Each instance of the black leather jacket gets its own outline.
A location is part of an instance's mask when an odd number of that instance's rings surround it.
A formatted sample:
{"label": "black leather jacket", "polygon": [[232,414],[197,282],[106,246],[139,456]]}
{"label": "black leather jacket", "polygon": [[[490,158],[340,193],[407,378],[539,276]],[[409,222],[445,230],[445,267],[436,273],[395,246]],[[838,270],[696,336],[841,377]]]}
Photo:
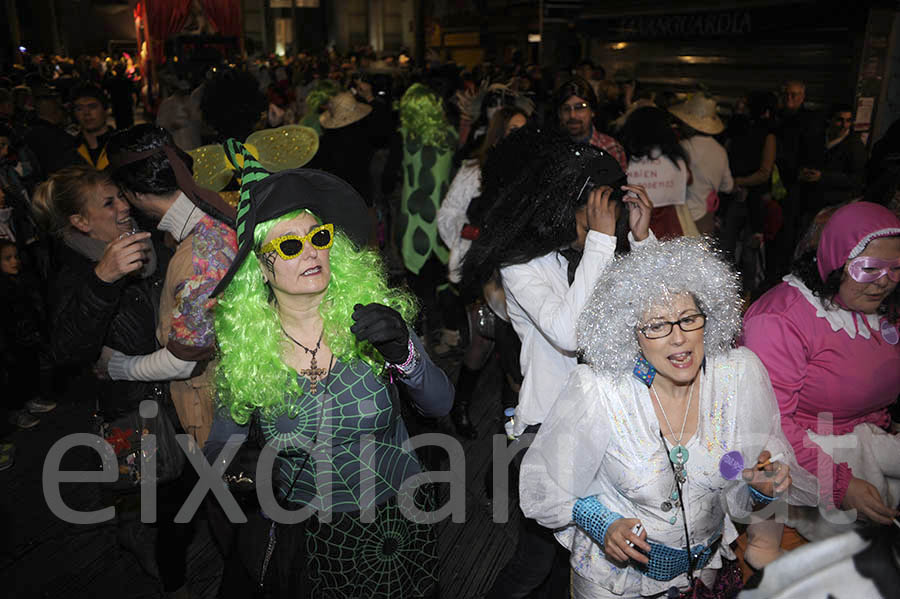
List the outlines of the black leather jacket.
{"label": "black leather jacket", "polygon": [[[130,355],[150,354],[157,349],[155,329],[161,283],[157,273],[146,279],[127,276],[113,284],[104,283],[93,271],[96,263],[61,243],[56,254],[57,264],[50,288],[50,356],[57,365],[83,367],[89,370],[98,358],[104,345]],[[142,382],[97,380],[96,393],[104,417],[111,418],[137,408],[141,400],[151,398],[159,399],[156,384]]]}

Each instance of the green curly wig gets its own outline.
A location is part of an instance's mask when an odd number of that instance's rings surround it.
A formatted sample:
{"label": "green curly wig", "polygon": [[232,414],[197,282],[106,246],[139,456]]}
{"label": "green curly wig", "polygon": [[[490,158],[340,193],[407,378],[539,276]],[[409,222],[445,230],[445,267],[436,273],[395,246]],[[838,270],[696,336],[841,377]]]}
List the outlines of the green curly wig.
{"label": "green curly wig", "polygon": [[[238,424],[245,424],[257,408],[268,415],[278,413],[284,406],[285,393],[300,395],[301,391],[297,381],[297,373],[281,360],[284,337],[275,305],[270,299],[270,290],[255,259],[246,259],[219,300],[215,315],[215,322],[220,358],[216,374],[218,402]],[[324,325],[323,342],[330,348],[336,359],[344,361],[361,360],[367,363],[376,375],[382,375],[384,359],[370,343],[360,343],[350,331],[354,306],[376,302],[394,308],[409,322],[413,321],[418,308],[413,296],[401,290],[389,288],[380,255],[370,250],[358,250],[345,234],[335,228],[335,238],[329,254],[331,273],[329,284],[319,309]],[[254,249],[258,249],[273,226],[279,222],[297,217],[307,211],[299,210],[257,225],[254,232]]]}
{"label": "green curly wig", "polygon": [[319,120],[320,114],[320,107],[327,103],[331,98],[341,91],[340,85],[336,82],[329,79],[319,81],[306,97],[306,112],[299,124],[313,128],[321,137],[322,132]]}
{"label": "green curly wig", "polygon": [[341,91],[340,85],[336,82],[327,79],[319,82],[313,88],[306,96],[306,103],[307,115],[314,115],[317,120],[319,115],[319,108],[331,98]]}
{"label": "green curly wig", "polygon": [[401,125],[400,129],[405,137],[410,136],[423,145],[433,146],[441,150],[449,150],[456,139],[456,133],[448,121],[444,112],[441,99],[433,90],[421,83],[416,83],[411,86],[401,98],[399,108]]}

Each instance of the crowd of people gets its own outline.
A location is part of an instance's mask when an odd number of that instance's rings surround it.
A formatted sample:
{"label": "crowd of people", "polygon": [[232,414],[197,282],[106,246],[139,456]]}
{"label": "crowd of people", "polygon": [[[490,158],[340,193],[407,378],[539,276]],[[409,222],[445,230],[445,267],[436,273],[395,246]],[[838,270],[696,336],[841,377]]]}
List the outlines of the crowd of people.
{"label": "crowd of people", "polygon": [[[900,515],[900,445],[891,411],[900,395],[900,123],[868,150],[853,128],[853,110],[843,103],[812,111],[801,79],[775,90],[748,90],[741,102],[725,107],[704,91],[677,95],[607,74],[588,60],[557,71],[522,65],[413,64],[405,53],[382,59],[364,48],[355,53],[270,57],[207,68],[160,69],[159,84],[147,84],[127,60],[33,58],[0,80],[0,294],[0,360],[9,422],[14,430],[35,429],[74,380],[96,414],[95,430],[115,450],[119,479],[102,485],[104,502],[117,505],[117,538],[168,596],[187,597],[186,550],[195,525],[175,518],[195,480],[173,435],[189,434],[187,451],[206,456],[239,500],[246,522],[236,524],[227,507],[210,500],[203,508],[226,562],[220,597],[438,597],[438,555],[434,524],[408,514],[435,510],[435,486],[408,483],[442,462],[408,443],[416,433],[451,429],[463,440],[504,432],[512,446],[521,517],[516,548],[484,597],[733,597],[769,564],[792,559],[805,545],[840,535],[885,534]],[[141,522],[138,488],[145,473],[139,443],[147,432],[157,435],[158,518],[153,526]],[[469,413],[486,372],[500,372],[500,399],[484,423]],[[275,503],[266,503],[256,466],[271,449]],[[447,373],[432,358],[456,351],[460,366]],[[14,468],[14,445],[0,446],[0,470]],[[245,441],[229,464],[235,438]]]}

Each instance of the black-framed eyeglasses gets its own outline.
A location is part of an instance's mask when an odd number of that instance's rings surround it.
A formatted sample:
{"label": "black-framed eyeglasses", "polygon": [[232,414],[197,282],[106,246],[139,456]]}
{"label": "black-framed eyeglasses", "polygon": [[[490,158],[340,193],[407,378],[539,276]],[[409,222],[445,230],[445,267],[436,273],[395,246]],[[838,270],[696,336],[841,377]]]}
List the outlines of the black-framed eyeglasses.
{"label": "black-framed eyeglasses", "polygon": [[579,113],[583,112],[589,109],[590,105],[585,102],[581,102],[574,104],[562,104],[559,109],[562,114]]}
{"label": "black-framed eyeglasses", "polygon": [[701,329],[705,326],[707,316],[701,312],[683,317],[676,321],[672,321],[656,320],[642,326],[637,329],[648,339],[658,339],[666,337],[670,335],[677,324],[683,332],[689,332]]}

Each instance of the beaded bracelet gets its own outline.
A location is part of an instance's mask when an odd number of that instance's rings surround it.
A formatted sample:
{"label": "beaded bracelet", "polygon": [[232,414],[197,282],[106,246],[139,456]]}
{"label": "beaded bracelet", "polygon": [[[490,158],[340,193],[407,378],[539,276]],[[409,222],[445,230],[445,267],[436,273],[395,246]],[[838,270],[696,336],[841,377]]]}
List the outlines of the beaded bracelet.
{"label": "beaded bracelet", "polygon": [[387,363],[386,366],[390,371],[395,372],[399,377],[404,378],[409,376],[415,369],[420,359],[419,354],[411,338],[408,341],[408,356],[405,362],[399,364]]}
{"label": "beaded bracelet", "polygon": [[600,546],[604,546],[606,533],[610,525],[616,520],[623,518],[621,514],[612,511],[599,501],[595,495],[577,500],[573,508],[573,520],[584,531]]}
{"label": "beaded bracelet", "polygon": [[771,497],[764,494],[759,491],[753,487],[748,485],[750,491],[751,497],[754,503],[760,505],[767,505],[776,500],[776,497]]}
{"label": "beaded bracelet", "polygon": [[402,371],[406,371],[414,361],[415,354],[415,350],[414,345],[411,338],[408,341],[408,356],[406,361],[401,364],[395,364],[394,366]]}

